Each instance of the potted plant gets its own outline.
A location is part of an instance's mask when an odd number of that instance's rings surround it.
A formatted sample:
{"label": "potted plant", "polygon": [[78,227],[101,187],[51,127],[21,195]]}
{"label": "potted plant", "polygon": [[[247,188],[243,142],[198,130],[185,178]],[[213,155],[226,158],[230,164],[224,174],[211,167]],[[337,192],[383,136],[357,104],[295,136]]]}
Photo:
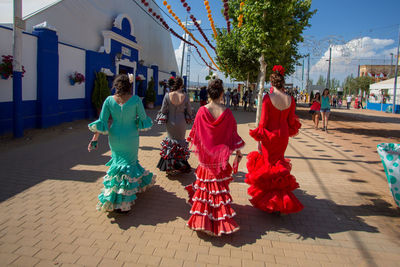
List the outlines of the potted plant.
{"label": "potted plant", "polygon": [[103,72],[97,72],[92,95],[92,102],[97,112],[97,115],[99,115],[104,101],[110,94],[110,91],[108,86],[107,77]]}
{"label": "potted plant", "polygon": [[75,71],[75,72],[69,75],[69,80],[71,85],[75,85],[73,84],[78,83],[80,84],[85,81],[85,79],[84,75],[80,73]]}
{"label": "potted plant", "polygon": [[[13,76],[13,56],[9,55],[2,55],[2,61],[0,64],[0,77],[3,79],[8,79],[8,78]],[[22,66],[22,77],[24,77],[24,73],[26,72],[24,66]]]}
{"label": "potted plant", "polygon": [[154,108],[154,104],[156,100],[156,93],[154,89],[154,85],[155,85],[153,77],[151,77],[151,79],[148,84],[148,86],[146,92],[146,102],[147,108],[151,108],[150,109]]}

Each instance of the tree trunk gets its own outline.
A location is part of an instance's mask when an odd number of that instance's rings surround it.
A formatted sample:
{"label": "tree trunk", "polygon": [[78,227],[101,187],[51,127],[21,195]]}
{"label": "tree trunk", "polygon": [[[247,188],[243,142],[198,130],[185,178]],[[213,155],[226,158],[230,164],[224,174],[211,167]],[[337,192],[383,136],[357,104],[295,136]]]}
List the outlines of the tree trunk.
{"label": "tree trunk", "polygon": [[258,128],[259,121],[260,121],[262,105],[263,95],[264,89],[264,85],[266,78],[266,62],[264,61],[264,57],[262,54],[260,58],[259,57],[260,66],[258,84],[258,91],[259,89],[258,96],[257,106],[256,121],[256,125]]}

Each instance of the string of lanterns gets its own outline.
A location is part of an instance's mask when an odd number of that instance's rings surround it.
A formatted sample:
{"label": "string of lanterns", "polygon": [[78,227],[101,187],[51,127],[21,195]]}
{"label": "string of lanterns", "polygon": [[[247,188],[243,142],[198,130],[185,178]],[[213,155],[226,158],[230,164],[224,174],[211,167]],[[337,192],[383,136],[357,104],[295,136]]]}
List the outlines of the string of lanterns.
{"label": "string of lanterns", "polygon": [[214,21],[211,14],[211,10],[209,5],[209,1],[207,0],[205,0],[204,3],[205,6],[208,14],[207,16],[210,22],[211,27],[213,31],[215,38],[217,38],[218,37],[217,32],[215,28]]}
{"label": "string of lanterns", "polygon": [[205,51],[207,55],[216,68],[219,70],[219,68],[210,55],[206,47],[196,39],[192,33],[188,30],[176,14],[172,11],[171,7],[166,0],[163,2],[164,6],[165,4],[168,11],[174,18],[185,32],[190,35],[192,39],[202,47]]}
{"label": "string of lanterns", "polygon": [[240,3],[240,14],[238,18],[238,27],[240,28],[242,26],[243,22],[243,12],[242,14],[244,4],[244,0]]}
{"label": "string of lanterns", "polygon": [[[195,26],[196,26],[200,33],[203,37],[209,46],[215,51],[215,48],[211,43],[205,34],[197,21],[197,20],[193,14],[192,15],[191,13],[190,18],[193,22]],[[191,7],[187,4],[186,0],[180,0],[184,8],[186,8],[187,12],[190,13]]]}
{"label": "string of lanterns", "polygon": [[228,0],[223,0],[224,4],[224,14],[223,12],[226,21],[227,23],[227,32],[230,33],[230,27],[229,12],[228,14],[229,10],[229,7]]}
{"label": "string of lanterns", "polygon": [[[182,41],[183,41],[189,45],[193,46],[196,50],[198,54],[203,61],[206,65],[208,67],[211,69],[216,70],[210,66],[202,56],[197,46],[194,44],[188,41],[183,38],[173,30],[161,16],[155,12],[152,8],[148,8],[148,12],[154,17],[160,21],[164,27],[168,30],[176,37]],[[145,0],[141,0],[141,3],[146,7],[150,6],[149,5],[149,3]]]}

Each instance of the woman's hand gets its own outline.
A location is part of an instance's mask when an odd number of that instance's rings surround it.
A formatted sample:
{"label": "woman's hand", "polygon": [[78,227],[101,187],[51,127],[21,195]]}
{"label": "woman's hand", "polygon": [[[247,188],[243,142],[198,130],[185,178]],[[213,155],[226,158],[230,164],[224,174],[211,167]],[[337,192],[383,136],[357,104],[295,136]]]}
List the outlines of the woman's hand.
{"label": "woman's hand", "polygon": [[97,149],[98,145],[98,141],[99,133],[95,133],[93,136],[92,140],[89,142],[88,147],[88,152],[92,152],[90,151]]}

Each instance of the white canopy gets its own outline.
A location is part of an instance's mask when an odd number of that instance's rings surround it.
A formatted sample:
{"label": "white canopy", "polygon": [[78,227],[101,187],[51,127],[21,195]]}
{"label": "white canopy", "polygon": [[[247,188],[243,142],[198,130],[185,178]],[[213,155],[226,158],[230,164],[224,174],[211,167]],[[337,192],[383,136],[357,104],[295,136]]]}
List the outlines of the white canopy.
{"label": "white canopy", "polygon": [[[376,83],[370,85],[370,90],[377,90],[386,89],[393,90],[394,86],[394,78],[380,82]],[[397,90],[399,90],[400,88],[400,75],[397,80]]]}

